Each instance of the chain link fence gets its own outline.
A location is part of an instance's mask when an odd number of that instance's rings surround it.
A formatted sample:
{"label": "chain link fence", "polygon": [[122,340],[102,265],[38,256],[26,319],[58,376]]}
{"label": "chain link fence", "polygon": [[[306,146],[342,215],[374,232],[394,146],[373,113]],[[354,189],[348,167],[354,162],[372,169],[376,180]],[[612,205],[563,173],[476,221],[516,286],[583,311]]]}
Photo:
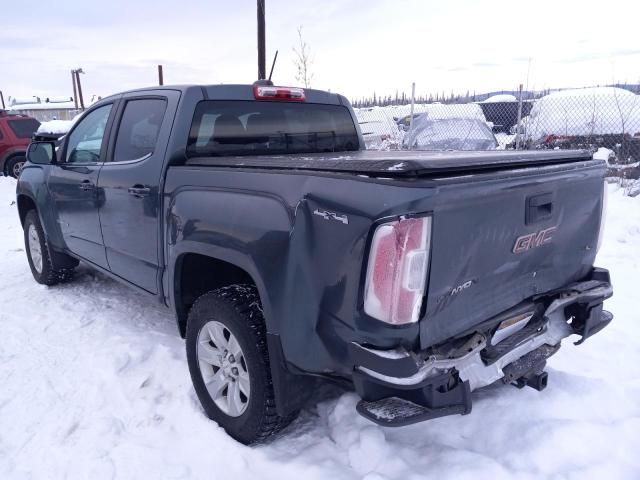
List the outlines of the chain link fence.
{"label": "chain link fence", "polygon": [[624,178],[639,178],[640,171],[640,85],[634,86],[596,87],[536,93],[499,94],[480,100],[469,98],[448,99],[442,102],[421,100],[412,107],[407,101],[386,99],[356,100],[353,105],[368,149],[386,150],[403,149],[440,151],[444,150],[569,149],[590,149],[597,157],[609,161],[609,175]]}

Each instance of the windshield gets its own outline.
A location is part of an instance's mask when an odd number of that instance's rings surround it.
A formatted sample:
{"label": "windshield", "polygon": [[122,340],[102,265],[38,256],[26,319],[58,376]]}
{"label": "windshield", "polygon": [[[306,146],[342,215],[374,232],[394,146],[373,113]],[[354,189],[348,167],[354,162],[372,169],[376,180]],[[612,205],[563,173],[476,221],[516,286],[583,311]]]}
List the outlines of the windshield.
{"label": "windshield", "polygon": [[356,129],[349,110],[345,106],[286,102],[246,101],[204,101],[199,103],[196,109],[190,133],[187,149],[188,156],[264,155],[288,153],[305,153],[351,151],[359,150],[359,141]]}
{"label": "windshield", "polygon": [[473,119],[431,119],[426,116],[414,117],[414,126],[411,132],[407,133],[403,143],[406,148],[420,150],[460,150],[464,151],[477,150],[492,150],[496,148],[497,144],[495,137],[484,121]]}

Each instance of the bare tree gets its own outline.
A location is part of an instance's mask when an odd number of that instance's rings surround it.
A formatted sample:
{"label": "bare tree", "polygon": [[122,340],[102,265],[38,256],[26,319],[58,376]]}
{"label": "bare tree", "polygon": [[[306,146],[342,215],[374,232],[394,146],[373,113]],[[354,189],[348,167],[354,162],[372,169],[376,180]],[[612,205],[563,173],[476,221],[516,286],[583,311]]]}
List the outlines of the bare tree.
{"label": "bare tree", "polygon": [[313,63],[313,59],[310,53],[310,48],[304,39],[302,32],[303,28],[301,24],[297,29],[299,42],[298,48],[293,47],[293,51],[296,57],[294,61],[297,71],[295,77],[298,82],[303,84],[305,88],[310,88],[314,75],[311,71],[311,67]]}

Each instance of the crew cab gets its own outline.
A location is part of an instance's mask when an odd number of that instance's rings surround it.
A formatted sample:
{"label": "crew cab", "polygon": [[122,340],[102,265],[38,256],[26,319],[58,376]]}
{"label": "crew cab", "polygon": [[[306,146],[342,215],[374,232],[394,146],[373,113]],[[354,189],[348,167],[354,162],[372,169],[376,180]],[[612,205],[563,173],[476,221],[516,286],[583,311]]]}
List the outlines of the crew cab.
{"label": "crew cab", "polygon": [[32,137],[40,125],[38,121],[25,115],[21,115],[9,114],[0,108],[0,175],[11,176],[17,179],[25,162],[25,154]]}
{"label": "crew cab", "polygon": [[175,311],[179,333],[185,338],[189,371],[204,412],[241,443],[262,442],[290,422],[319,381],[333,381],[355,390],[361,397],[357,411],[379,425],[400,426],[446,415],[471,413],[473,391],[495,382],[543,389],[547,383],[545,363],[568,335],[579,335],[579,344],[611,322],[612,315],[603,309],[603,302],[613,294],[608,271],[594,266],[604,221],[605,163],[582,151],[476,152],[366,151],[353,109],[343,96],[319,90],[275,87],[264,81],[251,85],[185,86],[142,89],[111,96],[92,105],[73,126],[57,150],[52,142],[33,142],[17,186],[17,203],[30,269],[36,281],[49,286],[70,279],[79,261],[150,296]]}

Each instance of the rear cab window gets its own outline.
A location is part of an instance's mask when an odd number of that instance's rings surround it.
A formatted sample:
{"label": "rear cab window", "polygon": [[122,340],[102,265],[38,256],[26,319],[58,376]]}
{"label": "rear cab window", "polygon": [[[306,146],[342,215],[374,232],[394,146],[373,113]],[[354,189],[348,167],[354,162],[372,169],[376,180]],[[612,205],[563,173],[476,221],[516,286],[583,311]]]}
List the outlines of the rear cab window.
{"label": "rear cab window", "polygon": [[167,105],[166,99],[156,98],[144,98],[127,101],[118,130],[113,161],[117,162],[137,160],[145,158],[152,154],[155,149]]}
{"label": "rear cab window", "polygon": [[267,155],[293,153],[310,153],[354,151],[359,149],[359,140],[354,122],[348,109],[340,105],[285,102],[253,101],[202,101],[197,105],[191,128],[187,148],[187,155],[191,157],[204,156]]}
{"label": "rear cab window", "polygon": [[40,122],[34,119],[28,118],[24,118],[22,119],[11,119],[7,121],[9,127],[17,138],[26,139],[30,139],[40,126]]}

